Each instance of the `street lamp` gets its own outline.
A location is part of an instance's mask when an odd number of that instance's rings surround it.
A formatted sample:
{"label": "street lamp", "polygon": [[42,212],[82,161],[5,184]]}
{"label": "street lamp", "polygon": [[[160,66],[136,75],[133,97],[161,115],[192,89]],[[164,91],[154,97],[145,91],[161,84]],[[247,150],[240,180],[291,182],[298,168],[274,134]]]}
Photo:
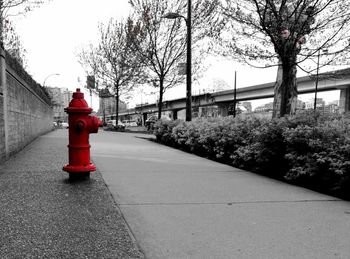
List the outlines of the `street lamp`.
{"label": "street lamp", "polygon": [[192,119],[192,105],[191,82],[192,74],[191,61],[192,57],[191,50],[191,0],[188,0],[188,5],[187,3],[188,8],[187,13],[187,18],[180,14],[171,12],[166,14],[161,18],[165,18],[170,19],[182,18],[185,20],[187,28],[187,52],[186,79],[186,121],[191,121]]}
{"label": "street lamp", "polygon": [[43,82],[43,87],[45,87],[45,84],[48,78],[52,76],[58,76],[61,74],[55,73],[53,74],[51,74],[46,77]]}

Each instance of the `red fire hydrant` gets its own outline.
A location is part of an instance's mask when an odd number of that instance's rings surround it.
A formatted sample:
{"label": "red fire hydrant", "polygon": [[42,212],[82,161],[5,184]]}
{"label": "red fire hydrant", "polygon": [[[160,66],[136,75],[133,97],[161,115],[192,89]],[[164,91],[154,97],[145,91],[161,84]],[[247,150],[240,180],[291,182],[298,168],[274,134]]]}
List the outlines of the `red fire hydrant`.
{"label": "red fire hydrant", "polygon": [[69,143],[68,147],[69,151],[69,164],[64,166],[63,170],[69,173],[70,178],[82,178],[89,177],[91,171],[95,171],[96,169],[95,165],[90,162],[90,154],[89,133],[98,133],[98,127],[102,125],[102,123],[97,117],[88,115],[92,112],[92,108],[89,108],[85,99],[84,98],[84,93],[80,92],[79,87],[73,94],[73,98],[68,106],[65,110],[68,114],[69,124]]}

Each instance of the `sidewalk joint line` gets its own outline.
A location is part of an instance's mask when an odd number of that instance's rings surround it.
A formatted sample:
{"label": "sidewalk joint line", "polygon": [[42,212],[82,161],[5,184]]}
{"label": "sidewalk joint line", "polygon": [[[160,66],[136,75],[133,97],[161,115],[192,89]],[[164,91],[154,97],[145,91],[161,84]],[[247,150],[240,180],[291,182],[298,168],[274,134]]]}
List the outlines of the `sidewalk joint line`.
{"label": "sidewalk joint line", "polygon": [[179,203],[118,203],[118,205],[123,206],[149,206],[158,205],[162,206],[183,205],[231,205],[248,204],[252,204],[273,203],[298,203],[319,202],[340,202],[344,200],[336,199],[324,199],[322,200],[302,200],[288,201],[284,200],[278,201],[245,201],[239,202],[241,201],[235,202],[199,202]]}

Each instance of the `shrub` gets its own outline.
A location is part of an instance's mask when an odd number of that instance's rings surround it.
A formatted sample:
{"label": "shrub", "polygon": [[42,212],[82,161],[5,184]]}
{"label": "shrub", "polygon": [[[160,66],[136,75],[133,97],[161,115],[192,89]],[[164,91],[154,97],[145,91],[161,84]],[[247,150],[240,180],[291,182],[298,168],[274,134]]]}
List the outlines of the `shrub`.
{"label": "shrub", "polygon": [[233,165],[246,169],[281,178],[283,178],[285,167],[285,161],[284,157],[285,151],[285,144],[282,136],[283,128],[287,126],[288,122],[284,118],[279,120],[263,121],[259,127],[253,129],[248,142],[247,145],[239,147],[236,152],[232,155],[233,161]]}
{"label": "shrub", "polygon": [[154,133],[158,141],[167,145],[174,146],[174,140],[172,136],[172,131],[174,127],[180,123],[181,122],[177,120],[177,121],[160,120],[156,122],[154,126]]}
{"label": "shrub", "polygon": [[285,157],[289,164],[289,169],[285,176],[287,180],[322,191],[337,193],[341,195],[347,195],[344,189],[345,186],[349,185],[350,163],[350,135],[349,120],[336,118],[328,121],[320,120],[312,127],[305,125],[300,125],[295,128],[291,128],[285,129],[283,135],[286,142],[286,147],[287,151]]}
{"label": "shrub", "polygon": [[313,112],[301,112],[295,116],[271,120],[248,117],[244,119],[235,118],[222,118],[196,119],[191,122],[173,121],[160,121],[155,126],[155,132],[158,141],[203,156],[233,165],[237,167],[280,179],[350,199],[350,119],[340,116],[324,116]]}

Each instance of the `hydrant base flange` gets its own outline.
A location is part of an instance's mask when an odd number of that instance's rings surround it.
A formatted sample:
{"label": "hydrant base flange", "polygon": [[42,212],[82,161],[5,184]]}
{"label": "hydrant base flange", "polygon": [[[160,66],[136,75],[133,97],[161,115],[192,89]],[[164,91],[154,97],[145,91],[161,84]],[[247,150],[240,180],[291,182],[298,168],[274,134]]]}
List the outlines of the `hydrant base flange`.
{"label": "hydrant base flange", "polygon": [[74,173],[87,172],[96,171],[96,166],[94,164],[90,163],[89,165],[85,166],[69,165],[65,165],[63,168],[63,170],[70,173]]}

